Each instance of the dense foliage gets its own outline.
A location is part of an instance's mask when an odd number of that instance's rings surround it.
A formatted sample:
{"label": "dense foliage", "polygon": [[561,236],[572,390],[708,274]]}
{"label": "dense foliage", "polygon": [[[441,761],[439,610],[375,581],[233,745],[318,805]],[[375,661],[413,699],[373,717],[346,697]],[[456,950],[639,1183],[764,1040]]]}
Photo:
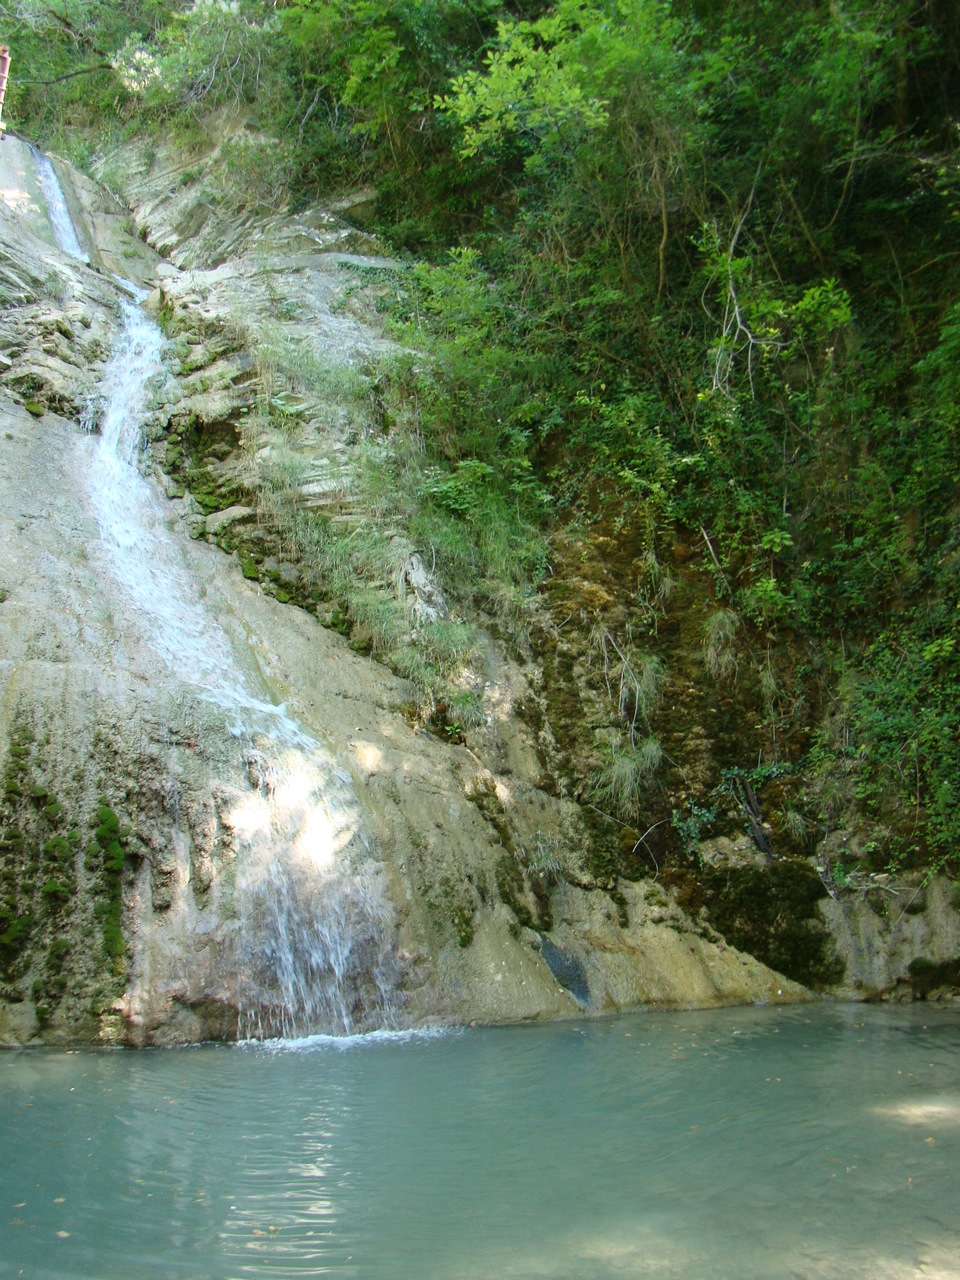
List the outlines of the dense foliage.
{"label": "dense foliage", "polygon": [[[803,657],[814,706],[769,714],[817,725],[796,762],[813,782],[814,805],[855,802],[883,830],[884,855],[943,861],[960,838],[960,555],[957,493],[960,460],[960,9],[942,0],[571,0],[503,5],[491,0],[201,0],[182,6],[163,0],[19,0],[7,7],[5,35],[15,59],[8,117],[52,141],[154,123],[187,130],[212,106],[237,106],[286,145],[288,187],[295,199],[374,181],[380,233],[426,260],[407,284],[396,319],[436,352],[430,373],[397,370],[391,395],[415,403],[436,464],[421,487],[421,524],[442,548],[444,518],[505,538],[517,555],[488,557],[477,571],[529,584],[545,566],[535,530],[563,520],[642,529],[655,563],[667,563],[678,540],[694,545],[696,569],[712,579],[704,646],[714,676],[735,670],[734,643]],[[831,800],[838,777],[852,794]]]}

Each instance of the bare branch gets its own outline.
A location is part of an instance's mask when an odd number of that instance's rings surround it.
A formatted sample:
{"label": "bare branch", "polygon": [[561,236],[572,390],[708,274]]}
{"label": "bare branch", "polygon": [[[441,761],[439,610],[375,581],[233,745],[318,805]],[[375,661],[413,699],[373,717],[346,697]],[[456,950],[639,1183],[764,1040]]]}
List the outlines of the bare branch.
{"label": "bare branch", "polygon": [[110,62],[104,62],[88,67],[73,71],[51,79],[30,79],[18,78],[18,83],[22,85],[39,86],[51,86],[73,78],[94,73],[103,70],[115,70]]}

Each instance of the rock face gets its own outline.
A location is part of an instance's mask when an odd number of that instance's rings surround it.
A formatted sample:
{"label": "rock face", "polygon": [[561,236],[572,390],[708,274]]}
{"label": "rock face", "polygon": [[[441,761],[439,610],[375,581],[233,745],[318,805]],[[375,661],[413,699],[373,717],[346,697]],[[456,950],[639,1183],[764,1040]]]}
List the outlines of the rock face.
{"label": "rock face", "polygon": [[[438,737],[416,719],[412,686],[347,642],[324,603],[301,609],[309,568],[249,478],[251,449],[263,470],[281,457],[275,439],[243,437],[244,414],[271,395],[296,457],[298,497],[334,520],[356,521],[355,457],[362,429],[342,392],[349,370],[391,345],[368,324],[383,258],[332,211],[213,218],[186,183],[171,180],[171,159],[126,162],[136,221],[165,259],[145,246],[127,212],[105,189],[58,164],[88,265],[59,251],[24,147],[10,137],[3,145],[0,222],[0,757],[3,761],[0,1043],[35,1040],[163,1043],[316,1029],[363,1030],[375,1024],[558,1017],[649,1005],[676,1007],[810,998],[810,990],[740,949],[708,922],[701,900],[649,874],[632,882],[599,877],[587,856],[590,837],[582,807],[564,794],[541,669],[484,637],[472,674],[478,722]],[[153,489],[143,503],[168,575],[124,581],[96,478],[97,439],[80,422],[104,428],[103,371],[133,285],[153,292],[148,304],[177,336],[143,422]],[[883,924],[867,904],[825,904],[844,992],[894,986],[920,955],[935,968],[960,951],[955,914],[935,887],[904,926]],[[423,556],[396,531],[394,586],[416,624],[443,617],[447,607]],[[321,404],[270,386],[270,344],[331,367],[330,396]],[[196,659],[165,639],[163,610],[176,589],[202,630]],[[219,645],[232,674],[226,684],[203,665]],[[727,879],[716,890],[737,930]]]}

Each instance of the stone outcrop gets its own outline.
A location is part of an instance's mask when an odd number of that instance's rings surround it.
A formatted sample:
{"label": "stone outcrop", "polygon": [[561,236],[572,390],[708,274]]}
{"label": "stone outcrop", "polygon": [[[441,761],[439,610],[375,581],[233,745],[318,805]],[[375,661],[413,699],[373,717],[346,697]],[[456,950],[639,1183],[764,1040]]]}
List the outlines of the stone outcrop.
{"label": "stone outcrop", "polygon": [[[346,864],[373,868],[386,889],[395,1019],[403,1023],[560,1017],[642,1006],[679,1007],[810,998],[810,990],[733,944],[691,886],[646,867],[633,881],[605,875],[593,855],[589,814],[567,790],[555,716],[544,677],[565,639],[543,611],[555,657],[542,665],[483,636],[467,678],[479,713],[471,724],[427,732],[410,685],[341,636],[335,607],[310,593],[310,568],[272,517],[250,467],[295,466],[298,500],[351,527],[362,519],[354,458],[367,421],[350,400],[349,372],[392,346],[371,324],[384,260],[371,240],[328,209],[288,216],[244,212],[218,218],[200,199],[175,156],[125,157],[133,215],[102,187],[59,165],[89,266],[58,251],[30,172],[29,153],[11,138],[4,144],[0,236],[0,753],[5,761],[0,1043],[45,1040],[156,1043],[235,1036],[247,1026],[236,958],[250,814],[271,802],[282,743],[235,737],[229,709],[204,699],[152,646],[149,626],[112,577],[84,479],[93,442],[80,426],[98,422],[97,386],[124,298],[136,284],[173,335],[168,374],[146,427],[150,458],[186,568],[251,682],[321,744],[340,795],[339,852]],[[906,989],[919,956],[935,968],[960,952],[956,912],[936,886],[900,921],[884,923],[864,897],[846,905],[827,898],[815,929],[828,929],[843,992]],[[441,618],[448,606],[423,556],[396,530],[395,587],[416,620]],[[271,348],[332,369],[323,402],[271,384]],[[758,857],[718,841],[704,856],[718,874],[750,873]],[[254,405],[272,399],[286,436],[243,434]]]}

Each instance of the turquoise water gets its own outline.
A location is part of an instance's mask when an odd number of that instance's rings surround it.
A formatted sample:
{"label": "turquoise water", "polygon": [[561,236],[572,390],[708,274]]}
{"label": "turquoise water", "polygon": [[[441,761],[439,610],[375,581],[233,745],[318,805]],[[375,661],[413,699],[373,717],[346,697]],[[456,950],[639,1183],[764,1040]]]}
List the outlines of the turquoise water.
{"label": "turquoise water", "polygon": [[602,1280],[612,1277],[681,1277],[685,1280],[960,1278],[960,1010],[921,1005],[890,1008],[827,1006],[631,1016],[612,1020],[331,1042],[103,1053],[19,1052],[0,1056],[0,1276],[111,1280],[334,1276],[391,1280],[495,1280],[499,1277]]}

